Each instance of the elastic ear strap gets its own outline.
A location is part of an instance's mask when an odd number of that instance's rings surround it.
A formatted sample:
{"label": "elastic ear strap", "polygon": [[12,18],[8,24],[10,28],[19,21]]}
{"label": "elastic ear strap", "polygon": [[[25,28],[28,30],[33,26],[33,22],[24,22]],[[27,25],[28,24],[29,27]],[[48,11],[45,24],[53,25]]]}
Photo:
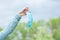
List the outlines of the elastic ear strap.
{"label": "elastic ear strap", "polygon": [[31,12],[28,12],[27,15],[28,20],[27,27],[30,28],[32,24],[33,19],[32,14]]}

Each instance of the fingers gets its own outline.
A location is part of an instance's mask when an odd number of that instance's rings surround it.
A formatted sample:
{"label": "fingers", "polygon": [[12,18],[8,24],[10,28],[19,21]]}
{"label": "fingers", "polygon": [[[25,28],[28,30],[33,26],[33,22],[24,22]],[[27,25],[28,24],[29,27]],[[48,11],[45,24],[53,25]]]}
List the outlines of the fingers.
{"label": "fingers", "polygon": [[23,10],[24,11],[29,11],[29,8],[28,7],[24,7]]}
{"label": "fingers", "polygon": [[24,14],[26,15],[26,14],[29,10],[29,8],[28,7],[24,7],[23,10]]}
{"label": "fingers", "polygon": [[29,10],[29,8],[28,7],[24,7],[19,13],[21,17],[22,16],[26,15],[26,14]]}

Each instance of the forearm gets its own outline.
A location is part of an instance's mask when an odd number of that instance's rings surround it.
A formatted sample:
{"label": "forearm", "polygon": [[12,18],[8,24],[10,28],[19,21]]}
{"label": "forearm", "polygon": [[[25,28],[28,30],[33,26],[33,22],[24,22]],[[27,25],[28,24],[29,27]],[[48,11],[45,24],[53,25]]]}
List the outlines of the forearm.
{"label": "forearm", "polygon": [[14,30],[18,23],[21,18],[20,16],[25,16],[26,14],[29,10],[29,9],[30,8],[26,7],[24,8],[20,11],[19,11],[18,15],[17,15],[13,18],[14,19],[10,21],[8,25],[6,25],[6,26],[2,32],[0,32],[0,40],[6,39],[4,38],[7,37],[11,32],[12,34],[13,29]]}
{"label": "forearm", "polygon": [[19,15],[16,15],[5,27],[3,31],[0,33],[0,37],[4,38],[9,35],[9,34],[13,32],[13,31],[17,25],[19,21],[21,18]]}

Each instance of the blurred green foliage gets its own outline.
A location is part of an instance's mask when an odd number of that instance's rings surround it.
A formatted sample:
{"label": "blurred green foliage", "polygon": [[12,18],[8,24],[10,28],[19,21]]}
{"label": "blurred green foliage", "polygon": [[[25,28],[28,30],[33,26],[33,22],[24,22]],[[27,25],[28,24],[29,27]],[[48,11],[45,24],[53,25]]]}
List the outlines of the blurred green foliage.
{"label": "blurred green foliage", "polygon": [[33,21],[31,28],[27,28],[26,25],[26,23],[19,23],[16,28],[13,32],[14,33],[12,33],[8,36],[6,40],[60,40],[60,17],[56,18],[53,18],[51,19],[47,22],[43,20]]}

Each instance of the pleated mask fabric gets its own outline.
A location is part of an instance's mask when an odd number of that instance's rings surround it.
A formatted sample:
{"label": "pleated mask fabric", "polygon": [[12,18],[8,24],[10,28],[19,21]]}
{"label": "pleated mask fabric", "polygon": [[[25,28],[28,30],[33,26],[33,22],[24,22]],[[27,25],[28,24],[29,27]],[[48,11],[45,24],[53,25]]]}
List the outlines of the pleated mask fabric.
{"label": "pleated mask fabric", "polygon": [[28,20],[27,24],[27,28],[30,28],[32,24],[33,20],[32,13],[30,10],[27,14],[27,18]]}

